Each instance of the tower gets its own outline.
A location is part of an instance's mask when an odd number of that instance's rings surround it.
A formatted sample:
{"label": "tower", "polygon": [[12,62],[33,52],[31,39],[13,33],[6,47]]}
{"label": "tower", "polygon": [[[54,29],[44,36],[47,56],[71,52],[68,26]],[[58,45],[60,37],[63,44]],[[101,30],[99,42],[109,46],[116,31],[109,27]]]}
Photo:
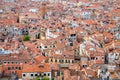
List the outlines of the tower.
{"label": "tower", "polygon": [[42,18],[45,19],[46,13],[46,3],[42,3],[41,12]]}

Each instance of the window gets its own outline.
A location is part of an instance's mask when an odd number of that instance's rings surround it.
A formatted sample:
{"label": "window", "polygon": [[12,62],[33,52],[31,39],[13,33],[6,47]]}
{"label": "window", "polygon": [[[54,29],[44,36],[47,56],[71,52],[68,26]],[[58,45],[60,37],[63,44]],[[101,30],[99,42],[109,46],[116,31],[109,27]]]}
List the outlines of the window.
{"label": "window", "polygon": [[47,48],[47,46],[44,47]]}
{"label": "window", "polygon": [[44,76],[46,76],[46,73],[44,73]]}
{"label": "window", "polygon": [[96,56],[96,61],[98,59]]}
{"label": "window", "polygon": [[4,61],[4,64],[6,64],[6,61]]}
{"label": "window", "polygon": [[52,62],[53,62],[52,58],[51,61]]}
{"label": "window", "polygon": [[88,65],[83,65],[84,68],[88,67],[86,66]]}
{"label": "window", "polygon": [[16,71],[18,68],[19,67],[16,67]]}
{"label": "window", "polygon": [[37,74],[34,75],[37,76]]}
{"label": "window", "polygon": [[8,70],[11,70],[10,66],[9,68],[8,66]]}
{"label": "window", "polygon": [[12,67],[12,70],[14,70],[14,67]]}
{"label": "window", "polygon": [[55,61],[56,62],[57,62],[56,58]]}
{"label": "window", "polygon": [[63,64],[64,61],[65,60],[61,60]]}
{"label": "window", "polygon": [[27,61],[25,61],[25,64],[27,64]]}
{"label": "window", "polygon": [[38,75],[41,76],[41,73]]}
{"label": "window", "polygon": [[101,58],[104,59],[104,57]]}
{"label": "window", "polygon": [[33,74],[30,75],[33,76]]}
{"label": "window", "polygon": [[77,51],[75,50],[74,50],[75,52]]}
{"label": "window", "polygon": [[21,70],[21,67],[19,67],[19,70]]}
{"label": "window", "polygon": [[67,63],[67,60],[64,61]]}
{"label": "window", "polygon": [[11,63],[14,64],[14,62]]}
{"label": "window", "polygon": [[55,45],[52,46],[55,47]]}
{"label": "window", "polygon": [[49,76],[50,76],[49,72],[48,75]]}
{"label": "window", "polygon": [[61,62],[61,60],[58,61]]}
{"label": "window", "polygon": [[68,60],[68,63],[70,63],[70,60]]}
{"label": "window", "polygon": [[73,43],[70,43],[70,46],[73,46]]}
{"label": "window", "polygon": [[8,64],[10,63],[9,61]]}
{"label": "window", "polygon": [[96,57],[91,57],[91,60],[94,60],[95,58]]}
{"label": "window", "polygon": [[74,63],[74,60],[72,60],[72,63]]}
{"label": "window", "polygon": [[23,78],[24,77],[27,75],[23,74]]}

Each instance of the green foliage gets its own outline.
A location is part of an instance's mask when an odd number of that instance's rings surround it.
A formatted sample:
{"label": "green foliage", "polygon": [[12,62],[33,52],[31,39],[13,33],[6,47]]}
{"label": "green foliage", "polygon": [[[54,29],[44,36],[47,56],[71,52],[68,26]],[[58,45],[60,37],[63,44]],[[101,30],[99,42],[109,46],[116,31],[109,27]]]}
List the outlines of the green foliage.
{"label": "green foliage", "polygon": [[37,76],[35,80],[39,80],[39,76],[38,78]]}
{"label": "green foliage", "polygon": [[51,80],[47,77],[43,77],[42,80]]}
{"label": "green foliage", "polygon": [[30,40],[30,36],[29,35],[25,35],[24,37],[24,41],[29,41]]}

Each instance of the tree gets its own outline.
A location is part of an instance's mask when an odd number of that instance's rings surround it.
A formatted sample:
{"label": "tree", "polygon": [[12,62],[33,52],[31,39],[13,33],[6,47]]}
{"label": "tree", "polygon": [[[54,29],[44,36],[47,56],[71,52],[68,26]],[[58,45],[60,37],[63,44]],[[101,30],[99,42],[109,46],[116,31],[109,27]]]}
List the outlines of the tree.
{"label": "tree", "polygon": [[42,80],[49,80],[51,79],[47,77],[43,77]]}
{"label": "tree", "polygon": [[38,78],[37,76],[35,80],[39,80],[39,76]]}
{"label": "tree", "polygon": [[30,36],[29,35],[25,35],[24,37],[24,41],[29,41],[30,40]]}

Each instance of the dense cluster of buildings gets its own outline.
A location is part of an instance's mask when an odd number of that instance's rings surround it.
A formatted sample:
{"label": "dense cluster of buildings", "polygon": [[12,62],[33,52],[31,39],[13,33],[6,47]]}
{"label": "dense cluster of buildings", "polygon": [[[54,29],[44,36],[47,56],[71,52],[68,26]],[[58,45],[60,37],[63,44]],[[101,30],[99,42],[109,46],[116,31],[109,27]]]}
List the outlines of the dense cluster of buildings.
{"label": "dense cluster of buildings", "polygon": [[120,80],[120,4],[120,0],[0,0],[0,79],[5,80],[11,79],[12,80]]}

